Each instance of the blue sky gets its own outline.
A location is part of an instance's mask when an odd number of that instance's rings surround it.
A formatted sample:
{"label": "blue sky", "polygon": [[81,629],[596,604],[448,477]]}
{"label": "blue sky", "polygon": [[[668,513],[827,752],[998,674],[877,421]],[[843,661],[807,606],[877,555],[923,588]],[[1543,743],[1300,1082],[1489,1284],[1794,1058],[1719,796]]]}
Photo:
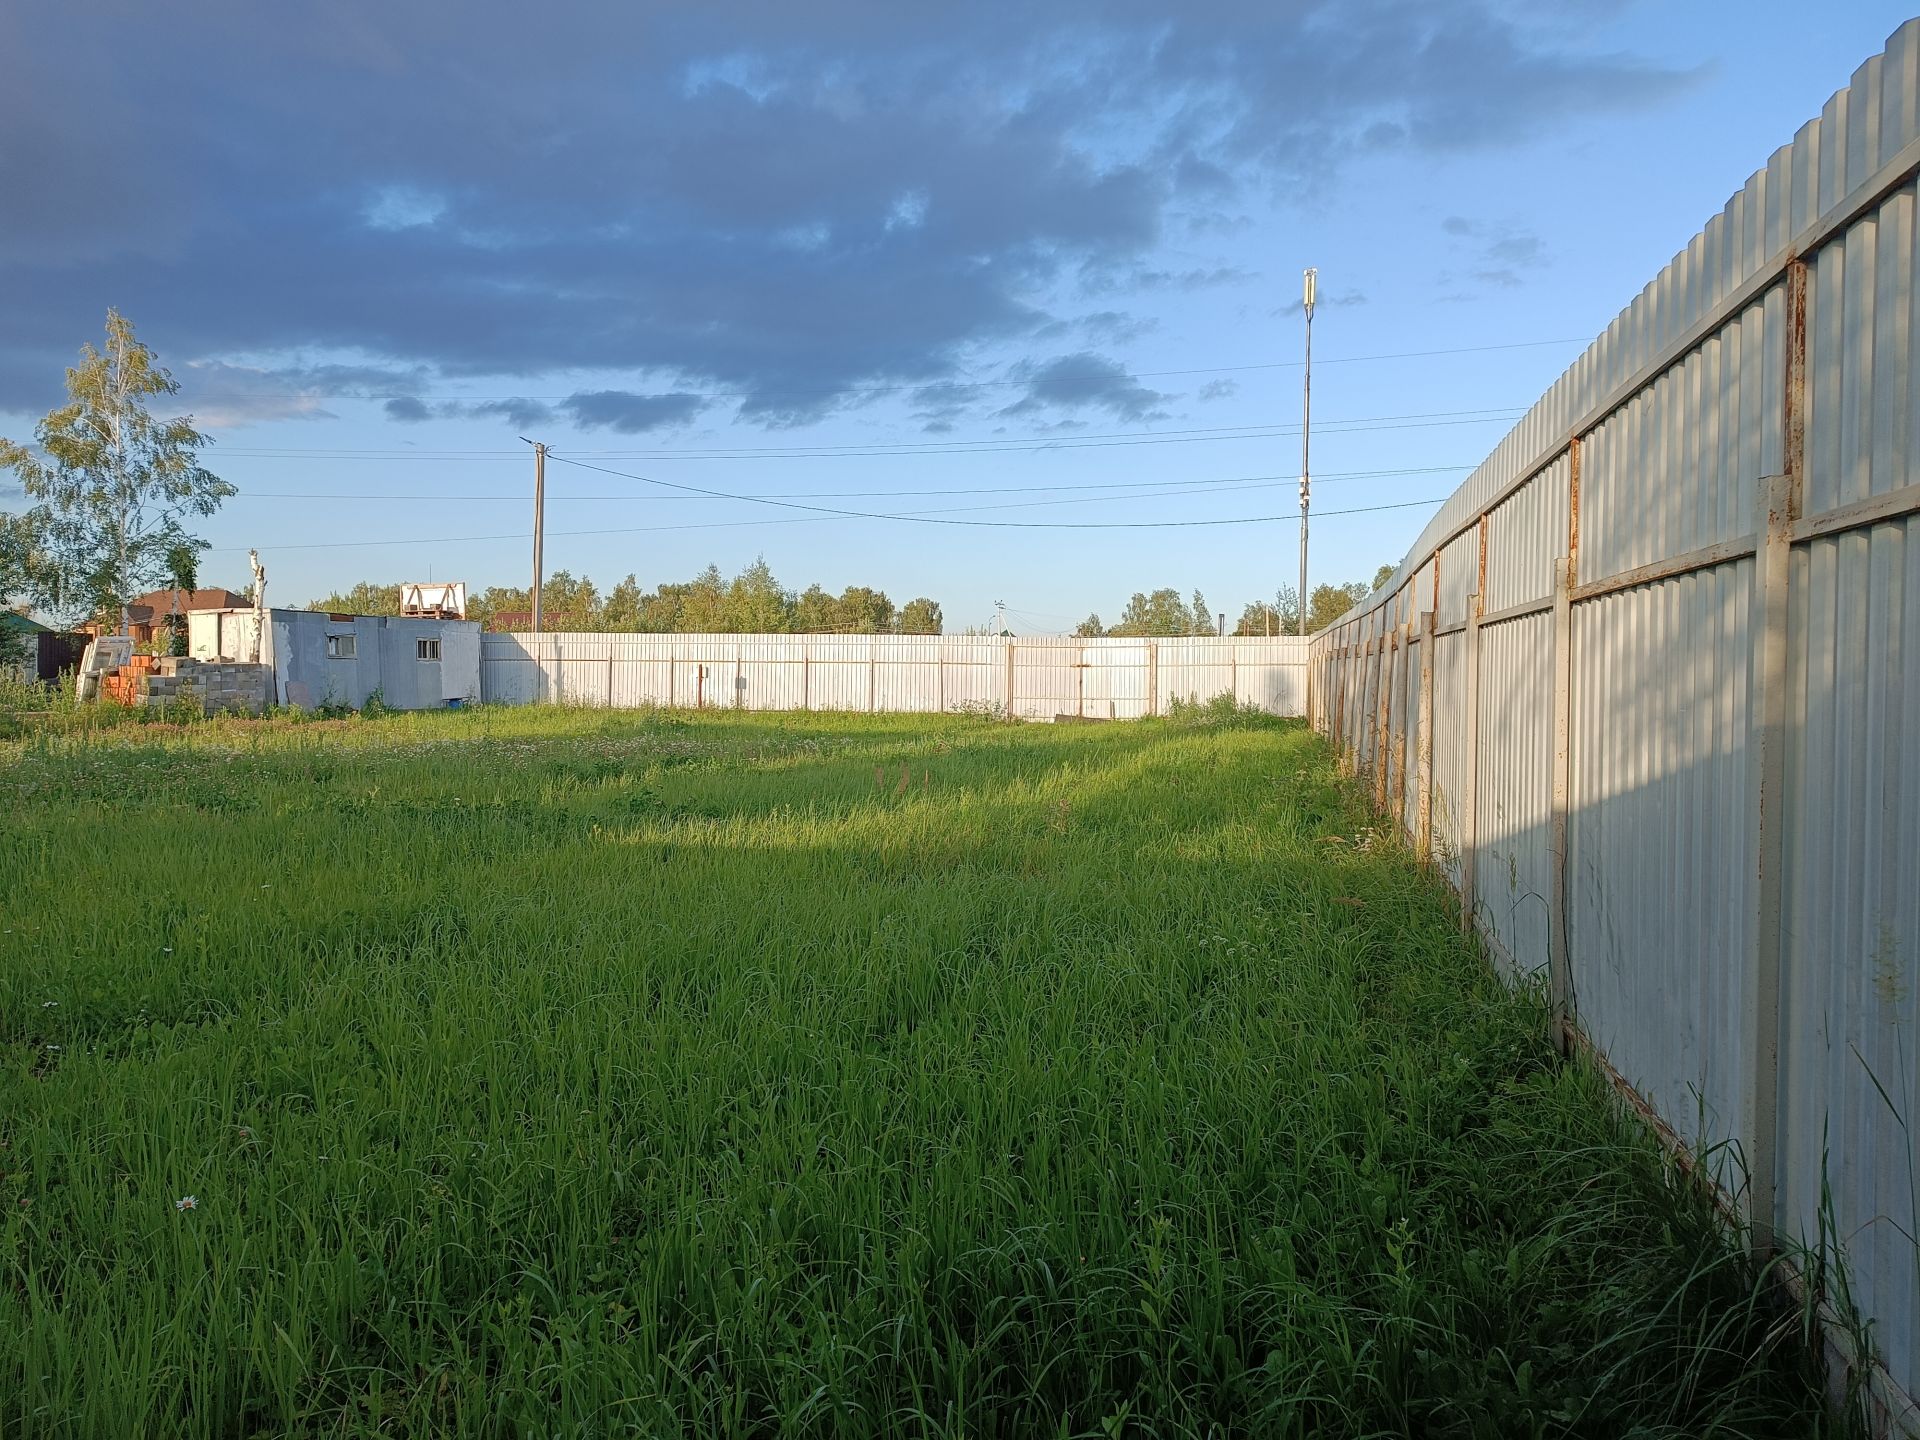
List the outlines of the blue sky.
{"label": "blue sky", "polygon": [[[207,524],[206,583],[243,583],[247,546],[261,549],[274,599],[293,603],[365,579],[526,583],[531,465],[521,434],[549,442],[547,567],[650,585],[764,555],[787,585],[862,583],[942,601],[951,628],[984,621],[1003,598],[1023,631],[1065,627],[1146,587],[1198,588],[1230,615],[1295,576],[1297,524],[1169,525],[1297,513],[1301,267],[1321,270],[1316,333],[1314,580],[1361,578],[1400,555],[1442,499],[1589,340],[1906,17],[1895,5],[1694,4],[1217,0],[913,7],[882,0],[561,7],[540,17],[511,4],[85,7],[25,0],[0,23],[0,433],[20,438],[58,397],[61,368],[118,305],[184,384],[181,400],[218,439],[209,463],[242,492]],[[639,478],[828,508],[1036,525],[1135,523],[1145,528],[1008,528],[830,516],[680,491]]]}

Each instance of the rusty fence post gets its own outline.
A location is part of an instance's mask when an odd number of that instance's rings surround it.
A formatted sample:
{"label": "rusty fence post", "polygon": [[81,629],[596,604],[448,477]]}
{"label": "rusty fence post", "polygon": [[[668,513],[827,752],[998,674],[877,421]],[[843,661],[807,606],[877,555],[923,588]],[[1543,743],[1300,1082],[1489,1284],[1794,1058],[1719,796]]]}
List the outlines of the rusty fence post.
{"label": "rusty fence post", "polygon": [[1482,599],[1478,592],[1468,597],[1463,664],[1465,702],[1460,837],[1460,864],[1461,924],[1463,933],[1472,933],[1477,907],[1477,847],[1481,623]]}
{"label": "rusty fence post", "polygon": [[1379,636],[1376,665],[1377,715],[1374,748],[1374,799],[1376,811],[1384,811],[1391,763],[1392,690],[1393,686],[1392,672],[1393,656],[1397,646],[1398,634],[1397,630]]}
{"label": "rusty fence post", "polygon": [[1763,481],[1760,547],[1756,556],[1749,624],[1753,632],[1753,679],[1757,693],[1752,724],[1748,822],[1756,848],[1754,907],[1742,1017],[1749,1053],[1740,1135],[1747,1178],[1746,1206],[1750,1245],[1763,1258],[1775,1245],[1779,1135],[1779,1065],[1786,810],[1789,803],[1786,758],[1789,712],[1789,679],[1793,525],[1799,518],[1804,490],[1808,277],[1806,263],[1796,259],[1787,266],[1782,472]]}
{"label": "rusty fence post", "polygon": [[1408,839],[1407,814],[1409,719],[1408,712],[1418,697],[1413,692],[1412,660],[1414,639],[1414,624],[1410,620],[1402,622],[1396,634],[1395,682],[1400,703],[1394,735],[1393,772],[1389,779],[1396,828],[1403,839]]}
{"label": "rusty fence post", "polygon": [[1426,610],[1421,616],[1420,687],[1416,749],[1416,852],[1424,863],[1431,860],[1432,842],[1435,653],[1437,646],[1437,616],[1435,610]]}
{"label": "rusty fence post", "polygon": [[1552,714],[1551,737],[1549,948],[1549,996],[1557,1043],[1565,1048],[1570,1038],[1571,1016],[1570,935],[1568,909],[1568,800],[1570,785],[1571,617],[1569,560],[1562,555],[1554,561],[1552,625]]}
{"label": "rusty fence post", "polygon": [[1740,1135],[1747,1172],[1747,1214],[1752,1248],[1763,1256],[1773,1250],[1776,1202],[1779,1107],[1780,989],[1782,962],[1782,900],[1787,881],[1784,862],[1790,594],[1796,486],[1792,475],[1776,475],[1766,480],[1766,528],[1755,568],[1752,616],[1756,699],[1750,764],[1748,818],[1756,849],[1754,907],[1742,1017],[1750,1054],[1750,1073],[1745,1079]]}

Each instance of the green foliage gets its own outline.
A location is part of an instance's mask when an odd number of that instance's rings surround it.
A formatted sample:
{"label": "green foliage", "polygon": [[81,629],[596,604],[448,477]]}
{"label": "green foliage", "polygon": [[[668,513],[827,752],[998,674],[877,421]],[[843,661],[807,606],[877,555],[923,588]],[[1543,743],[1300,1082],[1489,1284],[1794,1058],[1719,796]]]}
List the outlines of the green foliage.
{"label": "green foliage", "polygon": [[[547,708],[396,715],[376,724],[147,727],[0,747],[8,868],[0,962],[0,1435],[131,1435],[1374,1436],[1814,1436],[1837,1433],[1793,1319],[1775,1314],[1715,1217],[1592,1069],[1557,1056],[1537,996],[1510,992],[1462,937],[1441,882],[1380,836],[1318,739],[1297,723],[995,727],[957,718],[628,714]],[[76,855],[90,875],[151,876],[156,857],[192,856],[128,903],[76,903]]]}
{"label": "green foliage", "polygon": [[[199,550],[194,544],[178,543],[169,549],[166,558],[168,584],[175,590],[191,593],[198,588],[198,572]],[[189,651],[189,622],[186,612],[174,612],[166,616],[167,630],[165,653],[175,656],[186,656]]]}
{"label": "green foliage", "polygon": [[1278,719],[1250,701],[1240,702],[1231,692],[1223,692],[1203,701],[1174,697],[1168,703],[1167,723],[1171,728],[1185,730],[1247,728],[1269,728],[1287,723]]}
{"label": "green foliage", "polygon": [[[944,631],[940,604],[922,596],[897,609],[885,592],[853,585],[835,597],[816,584],[797,596],[783,588],[762,556],[730,580],[711,564],[688,582],[666,582],[647,593],[630,573],[603,596],[591,579],[561,570],[542,583],[543,628],[555,631],[675,633],[889,633],[935,635]],[[348,591],[312,602],[310,609],[377,615],[398,614],[399,587],[363,582]],[[492,586],[469,597],[468,617],[496,629],[502,615],[525,616],[530,610],[530,587]]]}
{"label": "green foliage", "polygon": [[400,584],[385,585],[372,582],[360,582],[344,592],[338,592],[312,602],[306,607],[309,611],[372,616],[398,616],[400,612]]}
{"label": "green foliage", "polygon": [[1204,597],[1196,590],[1193,599],[1199,603],[1198,608],[1182,600],[1178,590],[1163,588],[1149,593],[1135,592],[1125,607],[1120,620],[1106,631],[1107,635],[1133,637],[1142,636],[1167,637],[1214,634],[1213,617],[1206,613]]}
{"label": "green foliage", "polygon": [[29,498],[41,502],[27,516],[36,559],[28,574],[35,600],[65,617],[117,616],[130,599],[164,578],[179,548],[205,548],[182,525],[188,517],[211,515],[235,489],[199,464],[199,451],[210,442],[185,418],[154,420],[144,403],[152,397],[177,393],[178,385],[134,334],[132,323],[110,309],[105,350],[84,347],[80,365],[67,370],[68,404],[49,413],[35,428],[38,450],[0,438],[0,468],[16,471]]}
{"label": "green foliage", "polygon": [[907,602],[900,610],[895,627],[897,633],[912,635],[938,635],[943,633],[944,624],[941,606],[937,602],[925,597],[919,597]]}

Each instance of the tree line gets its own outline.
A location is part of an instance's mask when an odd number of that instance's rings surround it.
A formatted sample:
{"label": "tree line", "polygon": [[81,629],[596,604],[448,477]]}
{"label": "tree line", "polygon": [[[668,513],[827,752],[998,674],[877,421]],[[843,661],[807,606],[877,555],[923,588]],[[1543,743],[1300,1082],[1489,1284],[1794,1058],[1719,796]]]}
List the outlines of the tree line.
{"label": "tree line", "polygon": [[[560,570],[542,583],[542,625],[549,631],[667,633],[820,633],[940,635],[944,628],[940,604],[922,596],[898,605],[883,591],[855,584],[834,595],[817,583],[798,593],[782,586],[763,556],[729,579],[712,563],[689,581],[664,583],[645,591],[632,573],[603,593],[591,578]],[[469,596],[467,614],[490,628],[524,628],[531,610],[530,587],[493,586]],[[382,615],[399,614],[400,585],[363,582],[349,589],[311,602],[309,610]]]}
{"label": "tree line", "polygon": [[[1080,637],[1167,637],[1217,635],[1220,616],[1212,611],[1198,588],[1185,601],[1175,588],[1133,593],[1117,622],[1108,626],[1096,612],[1080,623],[1074,633]],[[1298,634],[1299,606],[1296,587],[1282,584],[1273,602],[1259,601],[1247,603],[1231,633],[1236,636],[1277,636]],[[1371,583],[1321,584],[1313,588],[1308,615],[1309,632],[1322,630],[1392,576],[1393,566],[1380,566]]]}

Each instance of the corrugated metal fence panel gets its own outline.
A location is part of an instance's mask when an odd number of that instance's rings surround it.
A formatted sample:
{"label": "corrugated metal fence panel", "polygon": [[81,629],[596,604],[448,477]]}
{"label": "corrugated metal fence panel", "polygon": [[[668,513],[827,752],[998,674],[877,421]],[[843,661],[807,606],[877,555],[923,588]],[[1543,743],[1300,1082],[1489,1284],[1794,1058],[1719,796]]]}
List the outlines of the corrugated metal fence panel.
{"label": "corrugated metal fence panel", "polygon": [[1013,660],[1013,712],[1022,718],[1049,719],[1059,714],[1079,715],[1083,705],[1080,692],[1082,645],[1078,640],[1055,640],[1044,638],[1010,644],[1009,651]]}
{"label": "corrugated metal fence panel", "polygon": [[1914,363],[1914,305],[1915,188],[1910,184],[1849,230],[1844,242],[1826,247],[1813,260],[1809,371],[1807,512],[1816,513],[1914,484],[1920,463],[1911,440],[1920,374]]}
{"label": "corrugated metal fence panel", "polygon": [[[1147,691],[1149,663],[1148,641],[1143,640],[1107,641],[1086,651],[1090,665],[1085,674],[1087,714],[1117,719],[1139,718],[1147,714]],[[1270,707],[1283,714],[1303,713],[1299,706],[1289,709]]]}
{"label": "corrugated metal fence panel", "polygon": [[1298,637],[1132,639],[1053,637],[740,635],[636,635],[592,633],[481,637],[482,698],[493,702],[798,710],[805,709],[922,713],[1007,705],[1010,678],[1015,715],[1045,720],[1061,714],[1102,718],[1136,718],[1147,713],[1150,693],[1163,714],[1174,697],[1205,701],[1225,692],[1277,714],[1304,714],[1309,643]]}
{"label": "corrugated metal fence panel", "polygon": [[1307,644],[1297,639],[1284,664],[1273,664],[1267,640],[1260,638],[1237,640],[1230,638],[1223,643],[1231,647],[1235,697],[1241,704],[1252,704],[1271,713],[1283,715],[1302,715],[1306,714]]}
{"label": "corrugated metal fence panel", "polygon": [[1792,686],[1806,717],[1790,742],[1782,1000],[1783,1130],[1780,1172],[1783,1207],[1801,1233],[1817,1234],[1823,1184],[1830,1189],[1837,1231],[1848,1239],[1854,1296],[1874,1319],[1882,1354],[1910,1390],[1920,1371],[1920,1326],[1916,1325],[1915,1249],[1910,1240],[1920,1206],[1920,1151],[1913,1129],[1920,1110],[1920,749],[1913,736],[1920,721],[1920,517],[1817,540],[1794,559],[1799,587],[1792,618]]}
{"label": "corrugated metal fence panel", "polygon": [[1754,530],[1759,479],[1779,469],[1783,291],[1775,286],[1761,303],[1748,307],[1719,333],[1598,426],[1582,446],[1579,580],[1596,580],[1751,534]]}
{"label": "corrugated metal fence panel", "polygon": [[[873,636],[815,636],[806,638],[806,708],[823,711],[868,711],[875,705],[877,682]],[[802,708],[796,698],[787,708]]]}
{"label": "corrugated metal fence panel", "polygon": [[[1920,1004],[1920,743],[1920,525],[1910,489],[1920,477],[1920,365],[1916,365],[1920,184],[1910,171],[1920,136],[1920,20],[1903,27],[1627,307],[1441,508],[1390,581],[1314,642],[1320,723],[1402,816],[1408,813],[1397,733],[1418,723],[1401,656],[1376,642],[1427,603],[1450,625],[1463,615],[1485,519],[1487,612],[1548,600],[1553,560],[1577,534],[1577,585],[1652,569],[1638,588],[1579,595],[1571,607],[1568,844],[1551,853],[1554,618],[1543,612],[1481,628],[1478,695],[1463,696],[1468,634],[1444,636],[1436,652],[1433,776],[1435,850],[1445,859],[1456,790],[1476,775],[1475,914],[1483,933],[1523,969],[1544,967],[1561,865],[1575,1020],[1624,1079],[1696,1151],[1730,1139],[1764,1153],[1768,1136],[1742,1134],[1749,1088],[1767,1075],[1743,1019],[1766,916],[1758,875],[1762,834],[1780,826],[1784,896],[1776,1224],[1792,1241],[1838,1244],[1893,1384],[1911,1394],[1920,1382]],[[1762,482],[1787,470],[1787,414],[1800,401],[1806,449],[1788,577],[1785,794],[1762,805],[1760,753],[1748,734],[1762,688],[1755,538],[1763,539]],[[1787,310],[1798,263],[1806,264],[1804,397],[1785,382],[1797,328]],[[1567,510],[1572,440],[1581,446],[1578,518]],[[1881,1403],[1913,1420],[1904,1397],[1883,1385]],[[1464,751],[1465,715],[1478,717],[1477,755]]]}
{"label": "corrugated metal fence panel", "polygon": [[1169,639],[1159,642],[1159,683],[1162,710],[1174,699],[1199,702],[1235,690],[1236,678],[1231,646],[1214,640],[1196,639]]}
{"label": "corrugated metal fence panel", "polygon": [[1552,629],[1549,615],[1537,614],[1483,628],[1481,637],[1476,914],[1511,964],[1523,972],[1544,969],[1548,951],[1549,829],[1552,698]]}
{"label": "corrugated metal fence panel", "polygon": [[1544,599],[1552,594],[1554,557],[1566,554],[1569,523],[1569,465],[1564,457],[1531,480],[1489,515],[1487,546],[1487,592],[1484,610],[1492,613],[1511,606]]}
{"label": "corrugated metal fence panel", "polygon": [[923,637],[897,637],[897,642],[877,649],[875,700],[877,709],[883,712],[908,713],[939,712],[945,710],[941,670],[942,638],[935,636]]}
{"label": "corrugated metal fence panel", "polygon": [[982,708],[1004,703],[1005,641],[983,637],[943,637],[943,665],[940,675],[945,710],[951,711],[957,707]]}
{"label": "corrugated metal fence panel", "polygon": [[1443,627],[1463,622],[1467,616],[1469,598],[1478,588],[1479,541],[1477,526],[1449,543],[1441,552],[1437,608],[1438,624]]}
{"label": "corrugated metal fence panel", "polygon": [[1612,595],[1574,609],[1572,745],[1569,797],[1569,933],[1575,1013],[1583,1031],[1688,1144],[1700,1150],[1739,1136],[1740,1100],[1749,1060],[1741,1020],[1756,858],[1746,821],[1751,791],[1748,715],[1752,560],[1745,560]]}

